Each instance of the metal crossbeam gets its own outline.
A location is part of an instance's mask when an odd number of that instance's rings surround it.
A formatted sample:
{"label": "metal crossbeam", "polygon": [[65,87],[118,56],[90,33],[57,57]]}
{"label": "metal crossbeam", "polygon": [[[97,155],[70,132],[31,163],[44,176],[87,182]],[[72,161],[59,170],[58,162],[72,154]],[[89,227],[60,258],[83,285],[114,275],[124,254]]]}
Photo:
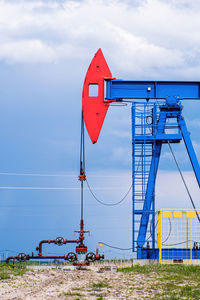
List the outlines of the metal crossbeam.
{"label": "metal crossbeam", "polygon": [[176,104],[178,100],[187,99],[200,99],[200,82],[180,81],[138,81],[116,80],[112,79],[107,81],[106,88],[106,99],[165,99],[168,104],[172,105]]}

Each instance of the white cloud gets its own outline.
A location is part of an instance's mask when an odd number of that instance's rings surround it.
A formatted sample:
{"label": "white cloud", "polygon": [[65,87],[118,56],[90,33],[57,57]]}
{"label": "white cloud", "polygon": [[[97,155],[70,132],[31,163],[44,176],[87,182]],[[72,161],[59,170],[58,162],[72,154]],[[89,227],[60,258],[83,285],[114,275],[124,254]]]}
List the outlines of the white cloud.
{"label": "white cloud", "polygon": [[56,51],[41,41],[39,40],[21,40],[17,42],[15,41],[11,41],[4,44],[0,47],[0,56],[1,58],[6,60],[6,62],[11,63],[22,61],[26,63],[27,61],[27,63],[31,61],[32,63],[37,62],[45,62],[54,61],[56,58]]}
{"label": "white cloud", "polygon": [[184,78],[190,78],[198,76],[200,70],[199,63],[199,29],[200,25],[199,12],[200,6],[194,1],[166,1],[158,0],[136,1],[133,6],[132,1],[103,0],[63,1],[59,3],[59,1],[5,1],[0,1],[0,59],[10,63],[53,63],[64,59],[77,58],[84,62],[85,60],[89,61],[96,50],[101,46],[114,71],[122,75],[130,73],[135,77],[156,77],[163,78],[169,76]]}

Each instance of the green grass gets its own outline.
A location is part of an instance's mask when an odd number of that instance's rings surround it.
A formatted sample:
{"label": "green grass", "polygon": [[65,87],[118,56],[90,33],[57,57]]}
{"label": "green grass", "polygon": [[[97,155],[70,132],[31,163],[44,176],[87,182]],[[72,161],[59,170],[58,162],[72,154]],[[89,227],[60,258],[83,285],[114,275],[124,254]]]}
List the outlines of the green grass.
{"label": "green grass", "polygon": [[144,274],[155,278],[156,282],[156,286],[161,292],[156,293],[155,299],[168,299],[172,300],[185,299],[189,299],[200,300],[200,266],[188,265],[160,265],[154,264],[156,265],[146,265],[144,266],[136,265],[132,267],[123,268],[119,268],[117,272],[127,272],[125,273],[131,272],[139,274]]}
{"label": "green grass", "polygon": [[101,300],[105,298],[106,297],[106,293],[102,293],[102,290],[97,290],[99,291],[91,292],[90,291],[89,295],[92,296],[96,297],[97,300]]}
{"label": "green grass", "polygon": [[26,267],[24,265],[18,264],[13,265],[13,264],[0,263],[0,280],[3,280],[11,278],[11,276],[15,276],[22,275],[26,272]]}
{"label": "green grass", "polygon": [[101,293],[105,291],[105,290],[103,289],[108,288],[111,286],[106,282],[101,281],[96,283],[94,281],[91,285],[90,283],[90,290],[87,291],[89,291],[91,296],[95,296],[98,298],[95,298],[100,300],[105,298],[104,297],[107,295],[105,293]]}
{"label": "green grass", "polygon": [[95,289],[97,289],[108,288],[109,286],[109,284],[105,282],[99,282],[97,283],[92,283],[91,287]]}
{"label": "green grass", "polygon": [[105,294],[99,294],[96,299],[99,300],[103,300],[105,296],[103,295]]}
{"label": "green grass", "polygon": [[82,287],[72,287],[71,290],[74,291],[83,291],[86,290]]}
{"label": "green grass", "polygon": [[69,292],[63,292],[58,295],[59,297],[63,296],[65,297],[69,297],[76,296],[81,297],[83,296],[79,293]]}
{"label": "green grass", "polygon": [[196,286],[191,286],[186,284],[182,286],[173,285],[169,285],[169,283],[167,283],[163,288],[163,289],[162,293],[159,293],[157,294],[155,299],[188,299],[199,300],[200,298],[200,288],[199,288]]}
{"label": "green grass", "polygon": [[195,277],[200,276],[200,266],[188,265],[162,265],[158,264],[150,265],[146,265],[142,266],[138,264],[137,266],[137,264],[132,267],[130,267],[118,268],[118,271],[123,272],[132,272],[146,274],[154,273],[159,274],[167,273],[170,274],[170,273],[174,274],[183,275],[187,277],[191,277],[189,276]]}

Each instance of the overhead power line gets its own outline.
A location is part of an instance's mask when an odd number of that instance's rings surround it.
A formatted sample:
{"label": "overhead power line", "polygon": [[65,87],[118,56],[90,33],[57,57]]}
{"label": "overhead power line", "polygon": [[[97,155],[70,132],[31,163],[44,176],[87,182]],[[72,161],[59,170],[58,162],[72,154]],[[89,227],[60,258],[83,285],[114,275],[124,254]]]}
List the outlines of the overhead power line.
{"label": "overhead power line", "polygon": [[[9,172],[0,172],[0,176],[11,176],[34,177],[77,177],[77,174],[55,174],[37,173],[27,173]],[[92,178],[101,178],[99,177],[108,178],[121,178],[121,175],[107,175],[103,174],[101,175],[97,175],[89,174],[89,177]],[[88,174],[87,175],[88,177]]]}
{"label": "overhead power line", "polygon": [[9,172],[0,172],[0,175],[11,176],[24,176],[39,177],[74,177],[78,175],[75,174],[49,174],[33,173],[25,173]]}
{"label": "overhead power line", "polygon": [[[25,187],[9,186],[0,186],[0,190],[80,190],[80,187],[30,187],[32,186]],[[121,190],[122,188],[115,187],[111,188],[99,187],[100,188],[96,187],[97,188],[93,188],[93,190]],[[86,190],[89,190],[89,188],[87,189],[86,187]]]}

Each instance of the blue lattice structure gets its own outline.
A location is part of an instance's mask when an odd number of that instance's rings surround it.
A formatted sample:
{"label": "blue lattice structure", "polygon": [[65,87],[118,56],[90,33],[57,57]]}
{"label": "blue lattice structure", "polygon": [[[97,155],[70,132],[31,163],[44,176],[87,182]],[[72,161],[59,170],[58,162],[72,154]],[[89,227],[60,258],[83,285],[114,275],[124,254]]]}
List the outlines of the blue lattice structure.
{"label": "blue lattice structure", "polygon": [[[112,75],[100,48],[95,55],[88,69],[85,79],[83,87],[82,107],[85,124],[92,143],[96,143],[98,139],[109,105],[114,102],[118,103],[123,102],[132,103],[132,166],[133,190],[132,199],[133,197],[133,209],[132,213],[133,221],[133,242],[132,249],[137,252],[137,258],[158,258],[159,252],[155,242],[155,186],[161,152],[163,144],[172,144],[184,141],[199,187],[200,187],[200,168],[182,112],[183,108],[181,102],[187,100],[200,100],[200,82],[192,81],[143,81],[121,80],[113,79]],[[94,95],[90,93],[90,86],[95,86],[97,93]],[[105,87],[106,89],[106,98],[105,95]],[[199,223],[200,219],[198,215]]]}
{"label": "blue lattice structure", "polygon": [[162,145],[168,143],[172,144],[184,141],[197,181],[200,187],[200,169],[199,165],[182,112],[182,108],[181,100],[200,99],[200,82],[160,82],[138,81],[107,80],[107,99],[114,99],[118,102],[132,102],[132,148],[133,158],[132,163],[133,193],[133,251],[137,251],[137,258],[158,258],[158,250],[155,241],[155,185]]}

